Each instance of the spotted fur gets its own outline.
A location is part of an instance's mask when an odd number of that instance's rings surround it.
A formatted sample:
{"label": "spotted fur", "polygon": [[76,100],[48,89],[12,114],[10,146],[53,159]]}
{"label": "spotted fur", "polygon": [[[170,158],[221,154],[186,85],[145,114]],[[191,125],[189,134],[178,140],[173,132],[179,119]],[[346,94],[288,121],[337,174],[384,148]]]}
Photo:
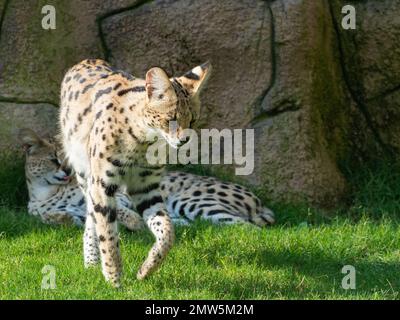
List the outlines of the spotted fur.
{"label": "spotted fur", "polygon": [[[25,169],[26,182],[29,195],[28,211],[30,215],[38,216],[43,222],[51,224],[74,224],[81,227],[85,222],[86,218],[86,203],[85,198],[74,177],[70,175],[70,171],[67,167],[62,165],[63,159],[63,154],[60,147],[56,145],[56,140],[52,140],[41,138],[33,131],[29,129],[22,129],[19,133],[19,138],[26,154]],[[117,220],[130,230],[135,230],[143,227],[143,222],[140,216],[132,210],[129,201],[125,195],[119,194],[117,200]]]}
{"label": "spotted fur", "polygon": [[169,172],[161,182],[161,190],[162,196],[173,221],[180,224],[187,224],[193,221],[197,218],[208,220],[214,223],[221,224],[250,223],[262,227],[275,223],[273,212],[270,209],[263,207],[259,198],[254,195],[251,191],[241,185],[227,182],[223,182],[215,178],[180,172]]}
{"label": "spotted fur", "polygon": [[[221,181],[215,178],[202,176],[181,172],[168,172],[162,179],[160,184],[162,197],[173,223],[181,225],[186,225],[198,218],[210,221],[217,224],[249,223],[262,227],[274,223],[274,215],[271,210],[262,206],[261,202],[251,191],[240,185]],[[50,143],[38,137],[33,131],[24,129],[25,137],[31,137],[32,144],[40,147],[40,152],[35,153],[32,149],[26,155],[26,173],[28,189],[30,194],[29,210],[31,214],[38,215],[47,223],[67,223],[72,219],[75,224],[80,225],[86,220],[86,204],[85,199],[74,178],[70,178],[69,168],[59,165],[64,162],[62,150],[54,143]],[[133,230],[143,226],[143,219],[131,210],[134,206],[126,195],[116,192],[117,204],[117,220],[129,229]],[[62,215],[57,214],[61,211]]]}
{"label": "spotted fur", "polygon": [[[66,156],[77,175],[78,182],[85,195],[88,213],[85,226],[84,243],[91,244],[84,248],[85,265],[89,266],[99,261],[97,251],[91,248],[99,248],[103,274],[114,286],[119,286],[122,269],[116,220],[116,204],[115,193],[119,191],[126,192],[136,206],[136,210],[144,219],[156,238],[156,242],[151,249],[147,258],[138,272],[138,278],[142,279],[158,268],[170,249],[174,240],[173,226],[161,197],[159,187],[164,171],[163,166],[149,164],[146,158],[147,149],[160,134],[172,147],[179,147],[185,131],[198,116],[200,108],[199,92],[210,70],[209,63],[196,67],[183,76],[170,79],[161,68],[152,68],[146,74],[145,79],[138,79],[124,72],[115,69],[102,60],[89,60],[81,62],[70,69],[64,77],[61,88],[60,124],[62,141]],[[177,123],[175,130],[169,131],[170,120]],[[143,171],[151,171],[150,175],[144,178],[140,176]]]}

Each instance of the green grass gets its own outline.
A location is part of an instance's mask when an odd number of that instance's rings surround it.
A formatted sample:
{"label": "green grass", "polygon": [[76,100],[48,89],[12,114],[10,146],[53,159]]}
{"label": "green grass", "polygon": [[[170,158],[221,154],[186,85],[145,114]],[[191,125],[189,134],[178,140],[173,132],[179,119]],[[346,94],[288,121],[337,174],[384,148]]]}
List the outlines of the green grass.
{"label": "green grass", "polygon": [[[400,286],[400,239],[399,218],[400,180],[400,170],[394,165],[384,165],[361,169],[362,173],[352,174],[352,190],[349,196],[349,205],[336,212],[324,212],[303,206],[293,206],[285,204],[273,204],[272,208],[276,211],[278,222],[276,226],[263,230],[242,226],[221,227],[199,222],[189,228],[177,228],[177,242],[160,270],[145,282],[136,280],[135,275],[152,244],[152,236],[146,231],[134,233],[121,231],[121,244],[124,267],[123,288],[113,289],[105,283],[99,267],[84,270],[82,258],[82,230],[72,227],[60,227],[44,225],[26,213],[21,163],[15,161],[5,169],[13,169],[18,178],[4,170],[0,170],[0,239],[0,299],[219,299],[398,299]],[[357,270],[356,290],[344,290],[341,285],[343,275],[340,271],[344,265],[353,265]],[[56,290],[41,290],[42,275],[41,270],[47,264],[56,268]]]}

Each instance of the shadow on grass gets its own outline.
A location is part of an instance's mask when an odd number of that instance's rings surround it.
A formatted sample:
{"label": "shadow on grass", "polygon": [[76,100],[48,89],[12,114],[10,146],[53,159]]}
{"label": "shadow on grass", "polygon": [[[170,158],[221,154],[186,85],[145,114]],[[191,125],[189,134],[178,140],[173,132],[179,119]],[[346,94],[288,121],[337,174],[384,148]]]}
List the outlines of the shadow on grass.
{"label": "shadow on grass", "polygon": [[368,261],[359,257],[337,257],[330,255],[328,250],[320,251],[314,249],[304,254],[299,253],[288,250],[267,250],[265,249],[255,256],[246,254],[244,259],[254,259],[257,266],[261,269],[271,270],[272,269],[289,269],[296,273],[310,277],[317,280],[312,289],[322,293],[327,290],[331,290],[335,283],[338,289],[341,289],[341,282],[344,276],[341,272],[344,265],[351,265],[355,267],[357,275],[357,290],[353,293],[360,294],[371,294],[371,289],[389,287],[389,283],[397,289],[400,285],[398,274],[400,267],[400,263],[372,261]]}
{"label": "shadow on grass", "polygon": [[[374,261],[369,262],[364,260],[335,258],[324,252],[308,252],[306,256],[292,251],[268,250],[262,250],[256,256],[247,253],[237,258],[238,263],[235,267],[240,269],[226,273],[217,266],[211,265],[214,274],[202,275],[200,271],[197,277],[186,276],[174,283],[173,288],[169,282],[164,279],[155,279],[155,286],[162,290],[202,291],[206,289],[213,298],[222,299],[251,299],[274,298],[310,299],[313,295],[320,298],[329,297],[351,298],[360,297],[371,297],[377,293],[391,299],[399,298],[399,293],[397,289],[400,285],[398,274],[400,265],[396,263],[386,263]],[[341,272],[343,265],[352,264],[356,269],[356,290],[345,290],[341,284],[344,276]],[[246,271],[256,268],[257,272]],[[207,266],[207,262],[202,262]]]}
{"label": "shadow on grass", "polygon": [[[398,298],[399,294],[396,288],[400,285],[398,277],[399,264],[393,263],[384,263],[360,261],[353,261],[356,269],[356,290],[345,290],[341,284],[344,276],[341,272],[342,268],[346,263],[333,257],[327,256],[322,257],[318,254],[311,256],[312,263],[304,256],[290,252],[264,250],[256,258],[251,256],[249,261],[256,260],[248,265],[244,264],[240,268],[230,271],[216,267],[206,268],[207,272],[199,271],[196,276],[183,273],[181,277],[177,280],[169,278],[168,274],[163,277],[155,277],[151,285],[161,292],[174,290],[180,292],[199,292],[198,296],[201,297],[204,291],[213,298],[220,299],[254,299],[277,298],[302,299],[333,297],[348,298],[365,297],[370,298],[379,293],[379,297],[394,299]],[[257,272],[251,272],[255,263]]]}
{"label": "shadow on grass", "polygon": [[11,209],[15,209],[26,208],[28,201],[28,197],[25,179],[24,168],[24,160],[21,154],[17,154],[12,152],[3,152],[0,156],[0,208]]}

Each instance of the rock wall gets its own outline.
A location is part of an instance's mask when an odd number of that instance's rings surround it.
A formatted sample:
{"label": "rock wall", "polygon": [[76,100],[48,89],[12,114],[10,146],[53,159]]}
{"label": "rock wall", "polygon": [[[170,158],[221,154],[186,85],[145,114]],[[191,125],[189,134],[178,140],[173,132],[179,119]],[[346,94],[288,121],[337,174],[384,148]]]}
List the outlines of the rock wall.
{"label": "rock wall", "polygon": [[335,0],[277,0],[273,1],[251,0],[161,0],[147,1],[133,0],[65,1],[57,0],[52,2],[57,11],[57,30],[45,30],[41,28],[41,9],[47,1],[0,0],[0,149],[15,145],[14,132],[18,126],[31,126],[43,133],[52,133],[56,128],[59,85],[66,69],[84,58],[96,57],[108,60],[113,64],[138,76],[143,76],[148,68],[155,65],[163,67],[171,74],[178,74],[201,62],[211,60],[214,68],[212,77],[202,97],[203,107],[200,126],[206,128],[255,128],[256,141],[255,172],[247,178],[250,183],[259,184],[271,199],[290,201],[305,201],[324,206],[332,206],[338,203],[346,192],[346,182],[339,165],[345,161],[382,152],[397,154],[400,146],[400,89],[400,50],[398,46],[400,38],[400,2],[388,0],[377,1],[351,1],[357,11],[357,30],[345,30],[341,28],[342,8],[349,1]]}

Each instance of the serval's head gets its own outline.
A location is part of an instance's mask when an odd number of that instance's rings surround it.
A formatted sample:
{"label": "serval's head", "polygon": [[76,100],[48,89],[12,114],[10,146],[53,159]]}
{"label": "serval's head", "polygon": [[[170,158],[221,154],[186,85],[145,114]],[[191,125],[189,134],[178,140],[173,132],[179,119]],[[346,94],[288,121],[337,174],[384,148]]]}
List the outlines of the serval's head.
{"label": "serval's head", "polygon": [[18,137],[21,144],[26,155],[25,170],[26,179],[30,197],[39,198],[44,194],[48,194],[56,185],[67,184],[70,182],[70,174],[61,166],[60,159],[63,159],[63,155],[59,153],[61,148],[57,148],[57,144],[55,140],[41,138],[37,133],[30,129],[19,129]]}
{"label": "serval's head", "polygon": [[162,136],[171,146],[176,147],[187,141],[187,137],[183,133],[185,129],[191,128],[198,119],[200,114],[200,102],[199,95],[211,72],[211,65],[207,62],[190,70],[182,76],[178,77],[169,78],[164,70],[157,67],[151,68],[146,75],[146,91],[147,97],[144,115],[146,125]]}

